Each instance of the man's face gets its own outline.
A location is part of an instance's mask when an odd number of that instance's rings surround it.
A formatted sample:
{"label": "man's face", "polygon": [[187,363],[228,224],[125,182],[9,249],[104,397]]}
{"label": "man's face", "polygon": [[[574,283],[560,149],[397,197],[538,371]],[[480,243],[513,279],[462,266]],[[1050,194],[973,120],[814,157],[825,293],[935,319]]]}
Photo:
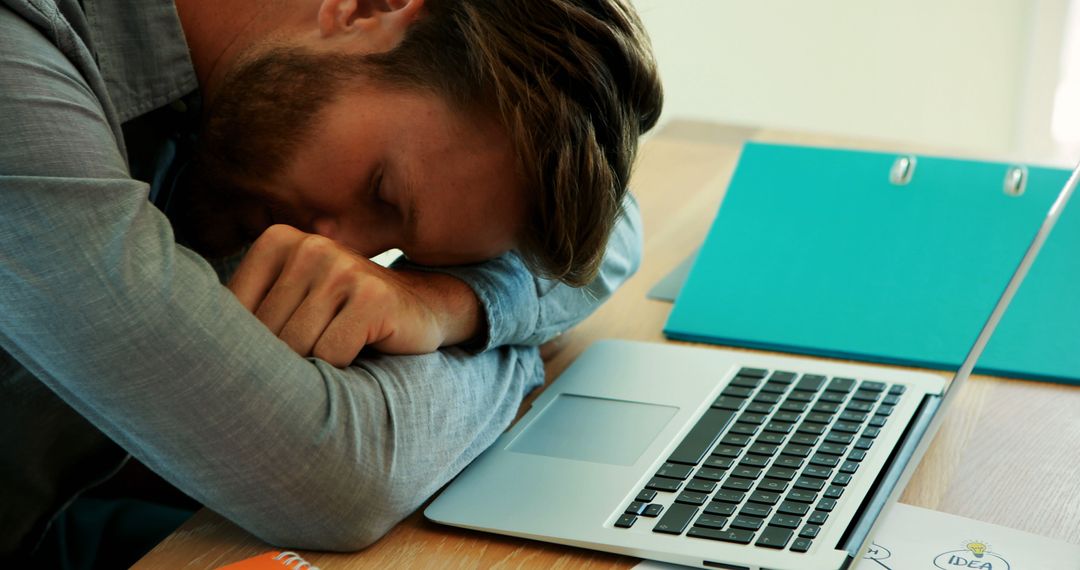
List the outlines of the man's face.
{"label": "man's face", "polygon": [[231,184],[244,188],[241,200],[232,201],[248,237],[273,223],[287,223],[305,231],[322,234],[367,256],[397,247],[416,263],[435,265],[458,264],[489,259],[513,248],[525,217],[524,186],[508,136],[492,114],[466,113],[453,109],[434,93],[396,88],[359,77],[346,79],[319,66],[343,66],[340,60],[308,54],[284,54],[270,50],[220,92],[209,107],[210,122],[203,141],[215,156],[217,165],[201,173],[200,180],[232,178]]}

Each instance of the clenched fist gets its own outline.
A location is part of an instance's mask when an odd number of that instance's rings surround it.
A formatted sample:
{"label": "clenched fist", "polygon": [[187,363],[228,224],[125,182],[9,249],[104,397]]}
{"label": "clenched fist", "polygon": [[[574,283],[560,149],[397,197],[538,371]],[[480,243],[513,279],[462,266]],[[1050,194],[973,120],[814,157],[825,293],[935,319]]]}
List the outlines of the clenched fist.
{"label": "clenched fist", "polygon": [[353,361],[362,348],[369,346],[386,353],[415,354],[430,352],[442,346],[460,343],[473,337],[478,330],[478,300],[468,284],[448,275],[386,269],[330,239],[285,225],[275,225],[267,229],[255,242],[240,264],[228,287],[253,314],[300,355],[320,358],[338,367],[345,367]]}

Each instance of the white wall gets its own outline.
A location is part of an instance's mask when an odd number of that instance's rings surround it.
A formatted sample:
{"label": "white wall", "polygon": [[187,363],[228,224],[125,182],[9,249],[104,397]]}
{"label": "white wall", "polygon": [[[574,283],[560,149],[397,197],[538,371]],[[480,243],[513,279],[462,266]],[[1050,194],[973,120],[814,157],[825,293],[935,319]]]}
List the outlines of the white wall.
{"label": "white wall", "polygon": [[667,103],[664,119],[687,118],[909,141],[992,154],[1047,154],[1049,147],[1049,120],[1067,0],[803,0],[634,0],[651,35],[666,89]]}

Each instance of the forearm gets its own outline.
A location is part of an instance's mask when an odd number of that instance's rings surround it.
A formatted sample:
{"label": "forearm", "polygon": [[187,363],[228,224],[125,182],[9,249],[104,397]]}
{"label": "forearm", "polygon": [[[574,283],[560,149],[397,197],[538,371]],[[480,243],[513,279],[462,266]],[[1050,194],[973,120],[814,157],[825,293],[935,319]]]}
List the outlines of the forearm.
{"label": "forearm", "polygon": [[394,264],[399,268],[452,276],[469,286],[479,301],[480,314],[478,333],[466,345],[470,350],[481,351],[497,346],[518,345],[539,345],[579,323],[595,310],[638,269],[642,251],[642,230],[640,214],[636,201],[628,193],[622,215],[613,232],[598,277],[586,287],[576,288],[532,276],[519,257],[514,254],[508,254],[487,262],[471,266],[434,268],[417,266],[404,261]]}

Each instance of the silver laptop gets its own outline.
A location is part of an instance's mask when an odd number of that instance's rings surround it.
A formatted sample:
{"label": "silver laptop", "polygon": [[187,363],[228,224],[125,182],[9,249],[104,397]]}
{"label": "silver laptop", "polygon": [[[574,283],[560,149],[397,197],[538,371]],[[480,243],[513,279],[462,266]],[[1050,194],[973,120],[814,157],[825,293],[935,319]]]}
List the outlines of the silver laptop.
{"label": "silver laptop", "polygon": [[878,366],[650,343],[607,341],[595,343],[536,400],[529,412],[472,464],[424,511],[428,518],[439,523],[704,568],[791,570],[834,570],[848,568],[860,557],[875,523],[899,495],[917,465],[949,405],[962,386],[1076,186],[1080,171],[1079,164],[1061,191],[951,384],[938,375]]}

